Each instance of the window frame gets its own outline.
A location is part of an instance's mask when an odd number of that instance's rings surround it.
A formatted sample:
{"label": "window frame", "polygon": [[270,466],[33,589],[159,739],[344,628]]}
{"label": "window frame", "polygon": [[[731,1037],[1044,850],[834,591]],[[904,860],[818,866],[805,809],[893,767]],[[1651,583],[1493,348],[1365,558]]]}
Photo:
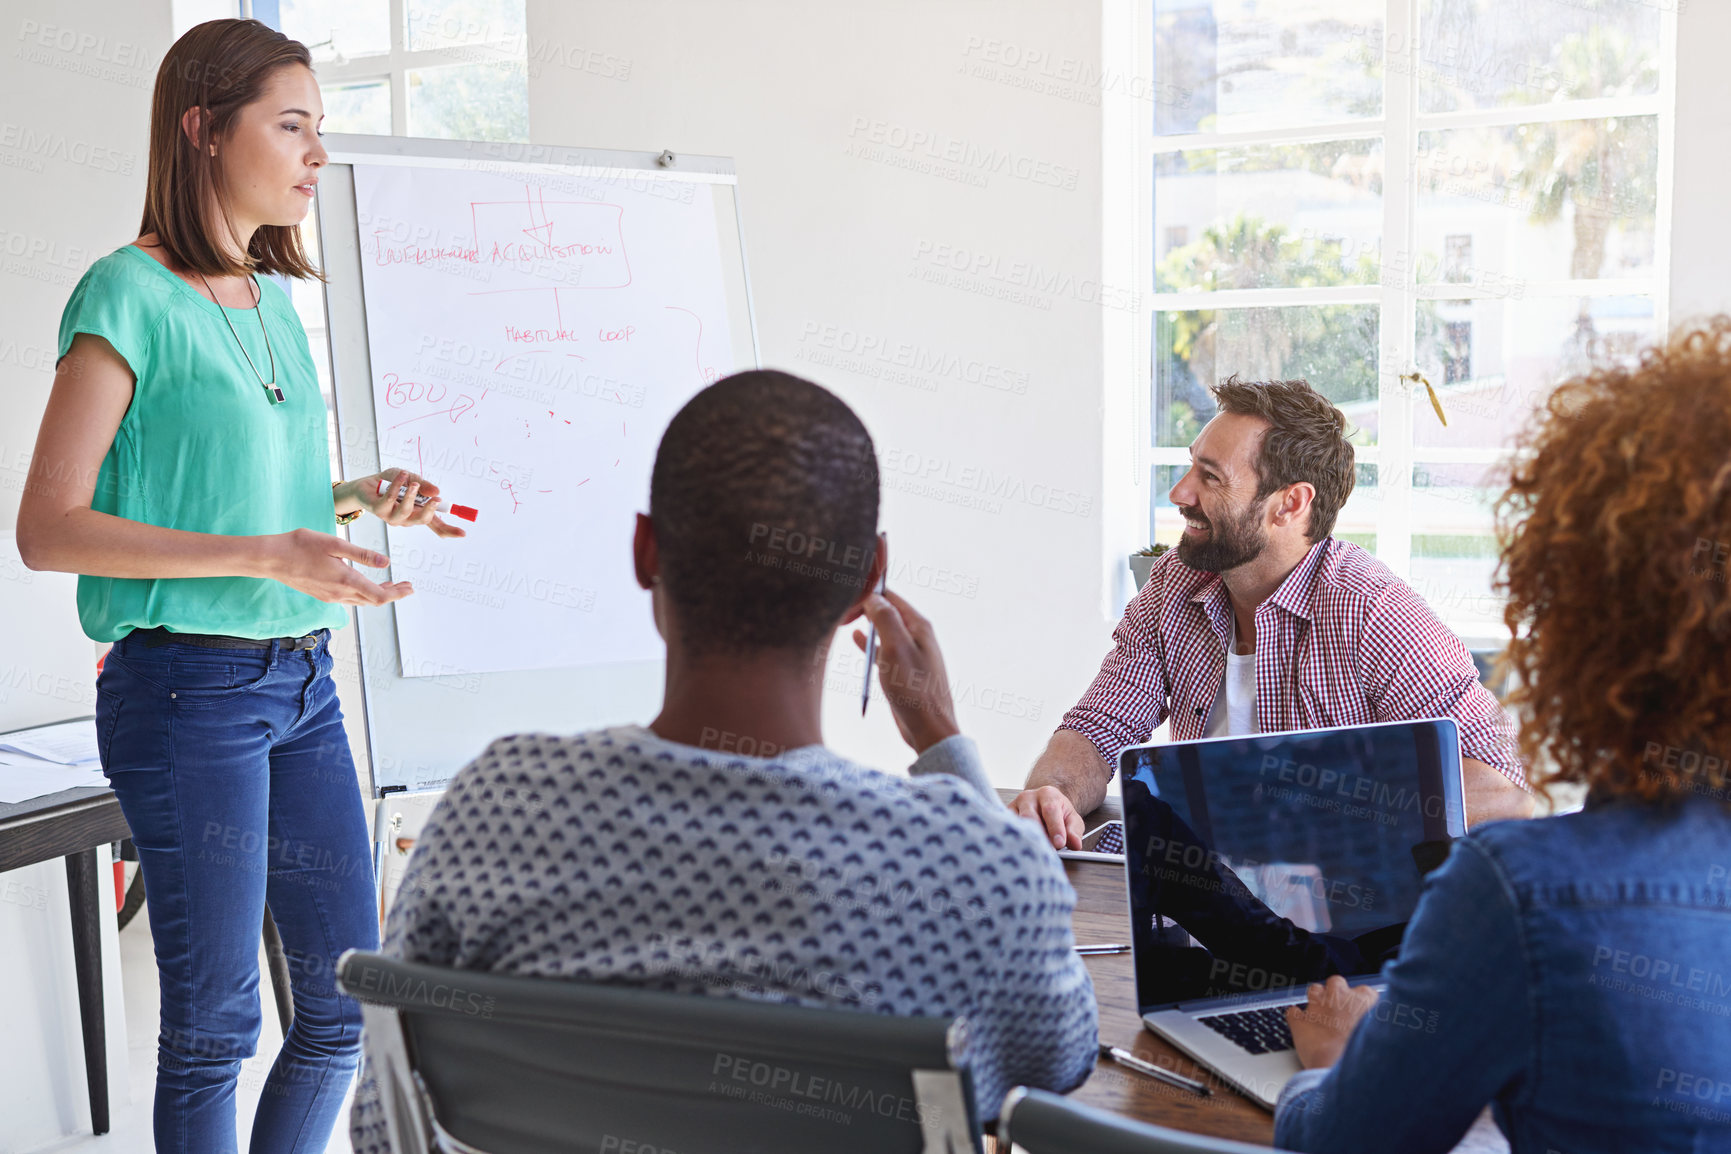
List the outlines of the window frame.
{"label": "window frame", "polygon": [[[408,72],[453,65],[487,63],[527,63],[526,36],[500,39],[445,48],[410,51],[407,46],[406,11],[408,0],[388,0],[391,43],[389,52],[314,63],[321,85],[334,86],[381,80],[388,80],[391,116],[390,137],[408,137],[407,118]],[[257,5],[258,16],[281,31],[280,0],[269,0],[268,16],[263,1]]]}
{"label": "window frame", "polygon": [[[1419,112],[1418,0],[1385,0],[1382,117],[1291,128],[1155,135],[1153,99],[1121,101],[1105,110],[1106,154],[1130,145],[1134,190],[1129,197],[1107,189],[1107,263],[1126,251],[1140,309],[1132,333],[1108,333],[1108,366],[1133,397],[1135,442],[1128,455],[1139,484],[1151,484],[1156,465],[1189,466],[1188,448],[1155,446],[1152,425],[1155,378],[1154,328],[1157,313],[1195,309],[1335,304],[1372,304],[1379,308],[1378,444],[1357,449],[1359,463],[1378,467],[1380,501],[1376,555],[1404,580],[1410,576],[1414,530],[1411,477],[1415,465],[1496,465],[1506,454],[1498,449],[1417,447],[1414,443],[1414,411],[1427,401],[1400,377],[1416,370],[1415,345],[1418,301],[1495,299],[1507,289],[1498,285],[1442,282],[1418,285],[1416,260],[1403,260],[1398,271],[1385,264],[1380,285],[1170,292],[1155,291],[1154,158],[1184,150],[1381,138],[1384,156],[1382,254],[1416,251],[1417,149],[1420,133],[1453,128],[1486,128],[1585,119],[1656,116],[1657,160],[1653,266],[1650,275],[1632,278],[1525,281],[1525,299],[1641,295],[1652,299],[1656,340],[1668,332],[1677,22],[1675,5],[1659,4],[1659,81],[1652,95],[1566,101],[1502,108],[1428,114]],[[1109,62],[1114,53],[1131,75],[1151,78],[1146,90],[1157,97],[1161,90],[1154,60],[1154,0],[1109,0],[1106,48]],[[1151,533],[1162,493],[1149,491],[1141,505],[1141,533]]]}

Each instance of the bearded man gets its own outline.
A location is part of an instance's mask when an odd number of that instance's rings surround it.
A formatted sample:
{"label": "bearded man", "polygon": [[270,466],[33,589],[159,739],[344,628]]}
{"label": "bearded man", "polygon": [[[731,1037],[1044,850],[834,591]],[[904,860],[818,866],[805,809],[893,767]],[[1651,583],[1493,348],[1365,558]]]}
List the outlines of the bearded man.
{"label": "bearded man", "polygon": [[1100,805],[1122,748],[1146,740],[1168,718],[1173,741],[1450,716],[1459,724],[1467,822],[1531,815],[1532,803],[1507,716],[1480,681],[1467,649],[1412,589],[1366,550],[1330,536],[1337,516],[1354,486],[1355,463],[1344,414],[1304,380],[1245,382],[1233,376],[1212,388],[1219,410],[1191,445],[1191,465],[1169,494],[1186,521],[1179,546],[1160,557],[1114,633],[1114,643],[1090,689],[1064,719],[1010,807],[1041,825],[1056,848],[1080,848],[1084,815]]}

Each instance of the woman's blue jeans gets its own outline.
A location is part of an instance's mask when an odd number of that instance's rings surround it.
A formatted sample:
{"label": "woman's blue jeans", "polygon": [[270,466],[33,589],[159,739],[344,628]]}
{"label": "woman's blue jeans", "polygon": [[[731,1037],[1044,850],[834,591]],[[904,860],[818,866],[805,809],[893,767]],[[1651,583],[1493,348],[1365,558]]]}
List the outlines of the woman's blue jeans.
{"label": "woman's blue jeans", "polygon": [[96,723],[103,766],[138,846],[160,979],[161,1011],[154,1122],[157,1151],[223,1154],[236,1150],[235,1093],[242,1060],[253,1054],[261,1024],[258,956],[267,901],[283,940],[296,1013],[262,1093],[252,1132],[252,1154],[299,1154],[324,1150],[359,1056],[360,1006],[335,989],[335,959],[348,948],[377,949],[377,906],[363,805],[331,673],[328,630],[312,649],[210,649],[177,642],[150,648],[137,633],[113,645],[97,683]]}

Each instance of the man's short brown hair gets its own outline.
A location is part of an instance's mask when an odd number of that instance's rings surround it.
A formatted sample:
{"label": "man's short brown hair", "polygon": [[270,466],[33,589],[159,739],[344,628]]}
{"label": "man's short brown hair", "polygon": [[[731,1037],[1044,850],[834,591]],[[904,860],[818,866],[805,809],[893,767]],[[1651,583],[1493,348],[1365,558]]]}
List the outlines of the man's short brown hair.
{"label": "man's short brown hair", "polygon": [[1258,417],[1268,422],[1255,462],[1259,483],[1255,500],[1261,501],[1281,487],[1303,482],[1314,488],[1307,538],[1314,544],[1328,536],[1355,483],[1355,451],[1346,437],[1346,416],[1304,379],[1246,382],[1234,374],[1211,388],[1220,412]]}

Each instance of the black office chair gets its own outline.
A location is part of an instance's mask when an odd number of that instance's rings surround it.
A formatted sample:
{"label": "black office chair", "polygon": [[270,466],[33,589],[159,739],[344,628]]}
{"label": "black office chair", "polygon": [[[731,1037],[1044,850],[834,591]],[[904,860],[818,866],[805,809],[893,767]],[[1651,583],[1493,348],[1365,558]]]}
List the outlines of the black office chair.
{"label": "black office chair", "polygon": [[365,1054],[379,1086],[395,1154],[542,1154],[550,1150],[614,1154],[630,1150],[672,1152],[724,1148],[771,1154],[984,1154],[967,1063],[965,1021],[810,1008],[721,996],[683,995],[546,978],[501,975],[409,963],[352,950],[339,959],[339,986],[363,1004]]}
{"label": "black office chair", "polygon": [[997,1133],[1000,1142],[1009,1141],[1030,1154],[1270,1154],[1268,1147],[1188,1133],[1125,1119],[1044,1091],[1017,1086],[1004,1100]]}

